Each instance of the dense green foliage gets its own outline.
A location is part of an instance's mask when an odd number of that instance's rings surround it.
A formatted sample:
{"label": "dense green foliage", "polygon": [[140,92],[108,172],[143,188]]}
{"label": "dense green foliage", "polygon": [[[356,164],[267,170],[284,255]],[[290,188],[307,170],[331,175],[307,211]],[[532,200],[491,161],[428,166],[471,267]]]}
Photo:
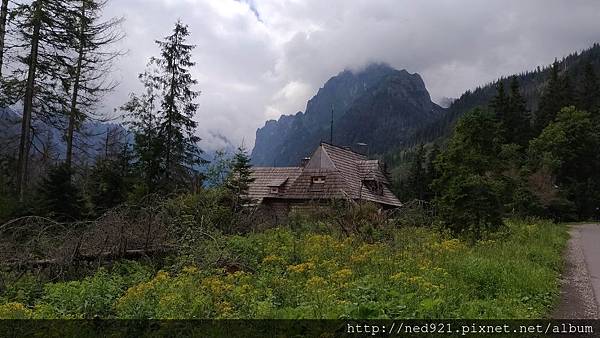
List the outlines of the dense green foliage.
{"label": "dense green foliage", "polygon": [[[31,275],[21,278],[17,283],[10,285],[5,289],[0,297],[5,304],[0,310],[0,318],[6,319],[31,317],[48,319],[67,318],[93,318],[97,316],[108,317],[113,313],[113,303],[130,287],[148,280],[154,272],[152,268],[133,262],[118,262],[109,270],[102,268],[92,275],[79,280],[55,283],[45,283]],[[28,310],[35,307],[35,311]]]}
{"label": "dense green foliage", "polygon": [[534,124],[537,132],[540,132],[552,122],[556,117],[561,108],[565,107],[572,103],[574,99],[568,76],[559,76],[559,63],[555,61],[551,69],[551,75],[546,88],[543,93],[538,111],[536,112]]}
{"label": "dense green foliage", "polygon": [[497,229],[501,224],[501,200],[498,190],[499,183],[496,174],[502,169],[501,160],[498,156],[501,150],[500,138],[498,124],[493,113],[481,110],[475,110],[461,119],[447,149],[437,158],[437,170],[441,176],[434,181],[434,188],[440,194],[435,200],[441,218],[446,226],[458,232],[467,229],[478,231],[490,229]]}
{"label": "dense green foliage", "polygon": [[[561,266],[561,253],[567,238],[565,227],[542,221],[511,221],[501,232],[471,244],[431,229],[406,227],[399,229],[380,230],[376,240],[366,242],[360,235],[347,237],[340,232],[327,230],[327,224],[310,223],[321,230],[299,231],[282,228],[241,236],[222,236],[215,233],[198,247],[202,264],[178,269],[164,270],[150,277],[148,269],[136,264],[119,265],[110,271],[102,270],[80,281],[48,283],[42,287],[26,282],[1,296],[0,318],[89,318],[95,316],[125,318],[462,318],[539,318],[547,315],[558,294],[558,276]],[[221,268],[214,257],[229,257],[229,264]],[[33,298],[22,297],[18,294],[34,294]]]}
{"label": "dense green foliage", "polygon": [[434,193],[432,187],[433,180],[437,177],[437,172],[434,163],[440,151],[438,146],[434,144],[430,150],[423,145],[419,145],[413,155],[413,158],[405,162],[409,165],[405,178],[394,177],[396,185],[393,187],[398,197],[402,200],[409,200],[413,198],[429,201],[434,197]]}
{"label": "dense green foliage", "polygon": [[112,156],[99,159],[91,169],[88,190],[89,197],[96,214],[100,214],[127,201],[130,191],[135,180],[133,167],[131,161],[132,155],[128,146],[124,146],[120,152]]}
{"label": "dense green foliage", "polygon": [[[506,92],[504,80],[496,84],[496,95],[489,100],[489,110],[477,108],[465,114],[459,119],[440,156],[426,157],[422,144],[409,154],[404,175],[396,173],[396,189],[401,197],[418,199],[435,202],[441,223],[456,232],[471,230],[476,234],[481,230],[496,228],[501,224],[501,218],[510,215],[530,216],[534,215],[563,220],[586,220],[600,216],[599,175],[600,167],[598,151],[600,123],[598,118],[600,107],[596,99],[600,94],[597,75],[589,62],[584,66],[573,87],[569,72],[561,72],[560,68],[564,63],[555,62],[550,69],[547,83],[539,99],[539,108],[530,114],[517,77],[510,79],[510,90]],[[436,163],[435,170],[425,170],[432,163]]]}
{"label": "dense green foliage", "polygon": [[576,219],[585,220],[597,215],[597,209],[600,205],[600,178],[598,174],[600,169],[600,158],[598,151],[600,144],[600,125],[592,120],[590,113],[578,110],[574,107],[563,108],[558,114],[558,117],[545,128],[539,137],[533,140],[530,147],[530,155],[532,159],[532,167],[548,167],[554,178],[559,191],[572,206],[565,210],[555,210]]}
{"label": "dense green foliage", "polygon": [[253,202],[247,197],[249,186],[255,180],[251,176],[252,172],[251,171],[250,157],[248,156],[247,152],[243,147],[239,147],[232,159],[230,164],[231,168],[229,175],[225,183],[225,187],[229,190],[234,199],[234,210],[239,211],[243,205]]}
{"label": "dense green foliage", "polygon": [[66,165],[62,164],[53,168],[49,171],[48,176],[43,179],[39,187],[37,196],[40,200],[39,204],[35,207],[38,213],[47,216],[60,220],[66,220],[71,221],[79,219],[84,215],[86,206],[81,192],[77,185],[74,184],[71,179],[73,173]]}

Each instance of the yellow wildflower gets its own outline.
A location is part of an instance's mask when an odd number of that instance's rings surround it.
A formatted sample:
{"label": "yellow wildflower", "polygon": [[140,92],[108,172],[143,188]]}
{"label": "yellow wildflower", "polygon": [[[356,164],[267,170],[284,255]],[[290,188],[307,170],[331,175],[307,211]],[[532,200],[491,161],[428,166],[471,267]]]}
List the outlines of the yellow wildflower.
{"label": "yellow wildflower", "polygon": [[390,279],[395,281],[399,281],[405,278],[406,276],[407,275],[403,272],[398,272],[390,277]]}
{"label": "yellow wildflower", "polygon": [[170,277],[168,272],[163,271],[159,271],[156,276],[152,282],[154,283],[158,283],[166,280]]}
{"label": "yellow wildflower", "polygon": [[451,240],[446,240],[441,242],[438,247],[440,251],[451,252],[456,252],[464,249],[467,247],[458,239],[449,239]]}
{"label": "yellow wildflower", "polygon": [[350,257],[351,261],[355,263],[362,263],[367,261],[371,259],[376,255],[378,250],[380,249],[380,246],[373,244],[362,244],[358,249],[356,253]]}
{"label": "yellow wildflower", "polygon": [[346,269],[342,269],[336,272],[331,275],[331,279],[338,282],[346,280],[352,276],[352,270],[345,268]]}
{"label": "yellow wildflower", "polygon": [[211,293],[215,295],[219,295],[230,291],[233,289],[233,286],[222,281],[217,277],[213,276],[205,278],[202,282],[202,285],[209,290],[210,290]]}
{"label": "yellow wildflower", "polygon": [[306,287],[309,289],[317,290],[321,289],[327,285],[327,283],[325,279],[321,277],[317,276],[315,276],[311,278],[306,282]]}
{"label": "yellow wildflower", "polygon": [[288,266],[287,270],[291,272],[299,273],[303,273],[307,271],[312,270],[315,268],[315,264],[311,262],[307,262],[296,265],[292,265]]}
{"label": "yellow wildflower", "polygon": [[198,270],[197,268],[192,266],[188,266],[183,268],[183,273],[188,274],[194,274],[198,272]]}
{"label": "yellow wildflower", "polygon": [[233,307],[231,303],[226,301],[224,301],[216,304],[216,308],[219,314],[220,313],[222,315],[226,315],[231,313],[233,309]]}
{"label": "yellow wildflower", "polygon": [[424,280],[424,278],[420,276],[412,276],[414,277],[410,277],[406,280],[410,283],[416,285],[420,285]]}
{"label": "yellow wildflower", "polygon": [[263,264],[285,264],[285,260],[283,258],[276,255],[267,255],[262,261]]}
{"label": "yellow wildflower", "polygon": [[12,302],[4,305],[0,305],[0,319],[29,319],[32,315],[32,311],[25,306],[25,305],[21,303]]}

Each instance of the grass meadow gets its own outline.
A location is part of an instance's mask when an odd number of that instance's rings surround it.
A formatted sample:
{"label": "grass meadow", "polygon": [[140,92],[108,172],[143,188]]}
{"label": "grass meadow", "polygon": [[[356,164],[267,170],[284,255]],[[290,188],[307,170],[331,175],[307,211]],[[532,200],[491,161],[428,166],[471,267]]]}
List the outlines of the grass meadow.
{"label": "grass meadow", "polygon": [[0,295],[0,318],[149,318],[172,319],[203,318],[275,318],[279,319],[422,318],[426,319],[449,318],[544,318],[550,313],[559,293],[559,276],[562,265],[562,252],[568,237],[566,226],[539,220],[515,220],[506,222],[506,227],[482,240],[474,241],[453,237],[433,228],[406,227],[380,231],[366,239],[360,236],[345,236],[337,232],[324,230],[296,231],[284,227],[241,236],[222,236],[206,241],[195,250],[202,263],[190,264],[179,256],[160,269],[141,262],[122,261],[79,280],[60,282],[41,282],[32,276],[24,276],[15,283],[6,287]]}

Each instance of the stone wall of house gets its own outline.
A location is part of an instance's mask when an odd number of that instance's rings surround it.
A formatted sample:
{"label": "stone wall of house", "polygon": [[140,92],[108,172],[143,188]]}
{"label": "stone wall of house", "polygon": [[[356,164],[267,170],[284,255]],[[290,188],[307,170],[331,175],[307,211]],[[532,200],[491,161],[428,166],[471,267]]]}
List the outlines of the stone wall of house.
{"label": "stone wall of house", "polygon": [[281,225],[288,221],[290,213],[319,214],[317,213],[331,211],[331,201],[317,201],[295,200],[285,200],[265,199],[258,210],[261,227],[269,227]]}

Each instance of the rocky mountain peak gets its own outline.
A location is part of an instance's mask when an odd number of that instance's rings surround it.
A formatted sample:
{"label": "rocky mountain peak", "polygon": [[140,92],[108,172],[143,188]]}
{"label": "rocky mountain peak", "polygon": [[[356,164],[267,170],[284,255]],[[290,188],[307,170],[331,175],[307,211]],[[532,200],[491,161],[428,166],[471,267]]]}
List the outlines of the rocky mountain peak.
{"label": "rocky mountain peak", "polygon": [[[353,134],[356,129],[361,129],[361,125],[354,125],[354,122],[359,123],[357,114],[362,118],[375,117],[381,110],[366,108],[374,104],[373,99],[379,100],[383,104],[391,104],[391,110],[398,114],[392,119],[402,119],[400,106],[411,107],[408,111],[418,110],[424,114],[416,114],[425,119],[430,112],[440,108],[432,102],[424,83],[419,74],[412,74],[405,70],[397,70],[385,64],[378,63],[368,65],[360,70],[345,70],[328,80],[308,102],[304,113],[283,116],[277,121],[269,121],[257,131],[255,147],[252,153],[252,160],[255,165],[272,166],[294,165],[316,147],[320,141],[329,139],[332,108],[335,122],[334,133],[339,140],[344,142],[348,141],[346,134]],[[358,114],[357,107],[368,110]],[[354,117],[350,118],[347,116],[351,111]]]}

